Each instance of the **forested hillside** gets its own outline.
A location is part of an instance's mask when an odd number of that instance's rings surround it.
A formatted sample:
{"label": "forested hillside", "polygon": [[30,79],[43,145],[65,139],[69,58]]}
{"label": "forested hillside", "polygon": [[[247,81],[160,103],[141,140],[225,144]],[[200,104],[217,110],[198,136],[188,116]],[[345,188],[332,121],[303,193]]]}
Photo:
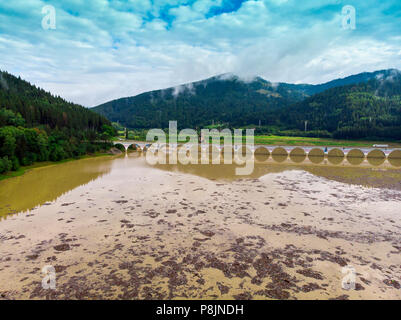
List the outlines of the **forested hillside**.
{"label": "forested hillside", "polygon": [[303,100],[307,95],[308,85],[297,85],[279,84],[275,85],[258,77],[253,82],[245,82],[234,76],[219,76],[187,85],[144,93],[134,97],[115,100],[92,109],[105,116],[110,120],[131,128],[141,128],[168,127],[168,120],[177,120],[180,128],[191,128],[209,125],[213,122],[225,123],[234,126],[259,123],[260,119],[265,119],[271,110],[276,110],[292,103]]}
{"label": "forested hillside", "polygon": [[334,135],[333,137],[340,138],[354,139],[372,137],[401,140],[401,73],[395,73],[391,76],[386,78],[371,80],[365,83],[357,84],[330,89],[315,95],[293,106],[286,108],[282,113],[280,118],[283,123],[290,128],[296,128],[300,130],[304,130],[305,120],[309,121],[307,125],[309,130],[326,130]]}
{"label": "forested hillside", "polygon": [[0,173],[11,170],[17,170],[20,165],[29,165],[36,161],[44,161],[48,160],[55,161],[78,156],[99,150],[105,146],[94,142],[99,139],[108,139],[114,132],[109,121],[105,118],[81,106],[67,102],[61,98],[52,96],[51,94],[5,72],[0,72]]}
{"label": "forested hillside", "polygon": [[[227,127],[255,126],[258,134],[276,134],[347,138],[373,138],[400,139],[400,94],[401,73],[397,70],[392,69],[360,74],[318,85],[299,85],[282,83],[274,84],[258,77],[249,83],[234,76],[220,76],[178,87],[144,93],[134,97],[124,98],[108,102],[92,109],[111,120],[129,128],[141,129],[156,128],[168,128],[168,120],[177,120],[180,128],[198,128],[219,123]],[[308,121],[306,133],[305,131],[305,121]]]}

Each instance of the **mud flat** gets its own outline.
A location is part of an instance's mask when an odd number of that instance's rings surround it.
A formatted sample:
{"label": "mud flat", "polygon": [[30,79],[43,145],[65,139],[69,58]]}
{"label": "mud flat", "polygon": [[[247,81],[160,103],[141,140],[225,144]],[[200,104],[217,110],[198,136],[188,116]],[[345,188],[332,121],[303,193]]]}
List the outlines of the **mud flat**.
{"label": "mud flat", "polygon": [[[211,179],[207,174],[187,173],[177,168],[160,169],[147,166],[142,158],[114,159],[97,179],[91,174],[87,181],[45,203],[41,194],[41,205],[24,212],[6,216],[0,223],[0,299],[351,299],[401,299],[401,192],[398,187],[369,187],[321,176],[300,168],[276,167],[268,173],[240,179]],[[56,271],[56,290],[42,289],[42,267],[52,264]],[[356,290],[342,290],[342,268],[351,265],[356,271]],[[11,201],[3,200],[0,207],[13,208]],[[20,182],[29,181],[29,172]]]}

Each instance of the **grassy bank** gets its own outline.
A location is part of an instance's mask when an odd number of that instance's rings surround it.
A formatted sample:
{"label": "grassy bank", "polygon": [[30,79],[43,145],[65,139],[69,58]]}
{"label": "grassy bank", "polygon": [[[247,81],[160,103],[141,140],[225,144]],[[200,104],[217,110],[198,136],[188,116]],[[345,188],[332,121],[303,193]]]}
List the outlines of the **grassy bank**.
{"label": "grassy bank", "polygon": [[[401,143],[399,142],[380,141],[360,140],[339,140],[327,138],[294,137],[286,136],[275,136],[254,136],[254,143],[258,145],[266,145],[289,146],[300,146],[341,147],[372,147],[376,144],[384,144],[389,145],[389,147],[397,148],[401,148]],[[144,138],[140,139],[135,140],[145,142]],[[221,143],[223,143],[223,138],[221,138]],[[244,143],[246,138],[243,138]]]}
{"label": "grassy bank", "polygon": [[350,147],[371,147],[375,144],[386,144],[392,147],[401,147],[401,143],[397,142],[372,141],[364,140],[340,140],[325,138],[296,137],[284,136],[255,136],[255,144],[274,145],[302,146],[327,146]]}
{"label": "grassy bank", "polygon": [[[354,140],[341,140],[329,138],[319,138],[295,136],[275,135],[255,135],[255,144],[266,145],[296,146],[317,146],[326,147],[324,146],[333,147],[373,147],[374,144],[385,144],[395,148],[401,148],[401,141],[367,140],[368,139]],[[141,141],[145,141],[147,130],[145,129],[128,130],[128,136],[129,140]],[[125,139],[125,131],[120,130],[117,137],[115,137],[115,142],[119,139]],[[166,128],[166,137],[168,140],[168,131]],[[221,144],[223,141],[221,138]]]}
{"label": "grassy bank", "polygon": [[102,152],[104,153],[99,152],[91,155],[85,155],[78,158],[70,158],[55,162],[48,161],[42,162],[38,162],[28,166],[22,166],[16,171],[11,171],[6,173],[0,174],[0,181],[11,178],[20,176],[33,169],[47,166],[60,164],[72,161],[86,159],[99,157],[108,156],[114,156],[114,155],[106,153]]}

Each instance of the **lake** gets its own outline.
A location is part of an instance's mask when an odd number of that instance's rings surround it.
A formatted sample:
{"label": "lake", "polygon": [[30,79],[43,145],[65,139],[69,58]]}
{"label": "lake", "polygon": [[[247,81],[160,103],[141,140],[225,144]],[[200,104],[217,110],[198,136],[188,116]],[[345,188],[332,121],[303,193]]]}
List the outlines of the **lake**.
{"label": "lake", "polygon": [[[386,163],[353,159],[340,161],[326,158],[316,161],[294,157],[258,159],[250,176],[235,176],[235,165],[148,165],[141,153],[132,153],[126,156],[85,159],[34,169],[22,176],[0,181],[0,298],[105,299],[358,299],[401,299],[401,217],[399,209],[401,202],[401,171],[398,162]],[[43,268],[50,265],[56,270],[56,290],[42,288]],[[343,279],[353,267],[356,275],[354,290],[343,290]]]}

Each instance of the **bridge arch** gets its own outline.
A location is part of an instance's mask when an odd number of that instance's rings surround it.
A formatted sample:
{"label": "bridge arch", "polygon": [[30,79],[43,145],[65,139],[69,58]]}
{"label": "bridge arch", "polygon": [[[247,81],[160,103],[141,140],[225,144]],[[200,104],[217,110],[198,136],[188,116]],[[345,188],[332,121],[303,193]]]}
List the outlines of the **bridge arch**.
{"label": "bridge arch", "polygon": [[332,164],[337,165],[341,164],[344,160],[345,155],[343,151],[338,148],[333,148],[335,149],[331,149],[328,153],[328,161]]}
{"label": "bridge arch", "polygon": [[135,151],[142,152],[142,149],[140,145],[136,143],[132,143],[134,144],[130,144],[127,148],[127,151]]}
{"label": "bridge arch", "polygon": [[142,149],[143,152],[147,152],[151,146],[151,144],[145,144]]}
{"label": "bridge arch", "polygon": [[319,148],[313,148],[313,149],[309,151],[308,155],[308,159],[313,163],[315,164],[319,164],[324,161],[325,154],[323,150]]}
{"label": "bridge arch", "polygon": [[282,147],[278,147],[273,150],[272,155],[273,160],[280,163],[286,161],[288,157],[288,153],[287,150]]}
{"label": "bridge arch", "polygon": [[387,159],[390,164],[395,167],[401,167],[401,150],[393,150],[389,155]]}
{"label": "bridge arch", "polygon": [[268,160],[270,156],[270,152],[266,147],[260,146],[256,148],[254,152],[254,156],[255,160],[262,162],[264,162]]}
{"label": "bridge arch", "polygon": [[252,149],[248,146],[244,145],[239,147],[235,150],[235,153],[234,158],[236,162],[240,162],[249,161],[253,159],[253,155],[254,153]]}
{"label": "bridge arch", "polygon": [[349,151],[346,156],[347,161],[352,165],[359,165],[365,160],[365,156],[364,152],[358,149],[353,149]]}
{"label": "bridge arch", "polygon": [[295,162],[296,163],[302,163],[306,158],[306,153],[303,148],[297,147],[290,151],[290,157],[291,161]]}
{"label": "bridge arch", "polygon": [[385,161],[386,160],[386,156],[384,152],[381,150],[376,149],[371,151],[370,151],[367,156],[367,159],[370,165],[371,164],[373,166],[378,166],[382,165]]}
{"label": "bridge arch", "polygon": [[124,152],[125,154],[126,150],[126,146],[124,144],[120,143],[114,143],[114,148],[116,148],[122,152]]}

